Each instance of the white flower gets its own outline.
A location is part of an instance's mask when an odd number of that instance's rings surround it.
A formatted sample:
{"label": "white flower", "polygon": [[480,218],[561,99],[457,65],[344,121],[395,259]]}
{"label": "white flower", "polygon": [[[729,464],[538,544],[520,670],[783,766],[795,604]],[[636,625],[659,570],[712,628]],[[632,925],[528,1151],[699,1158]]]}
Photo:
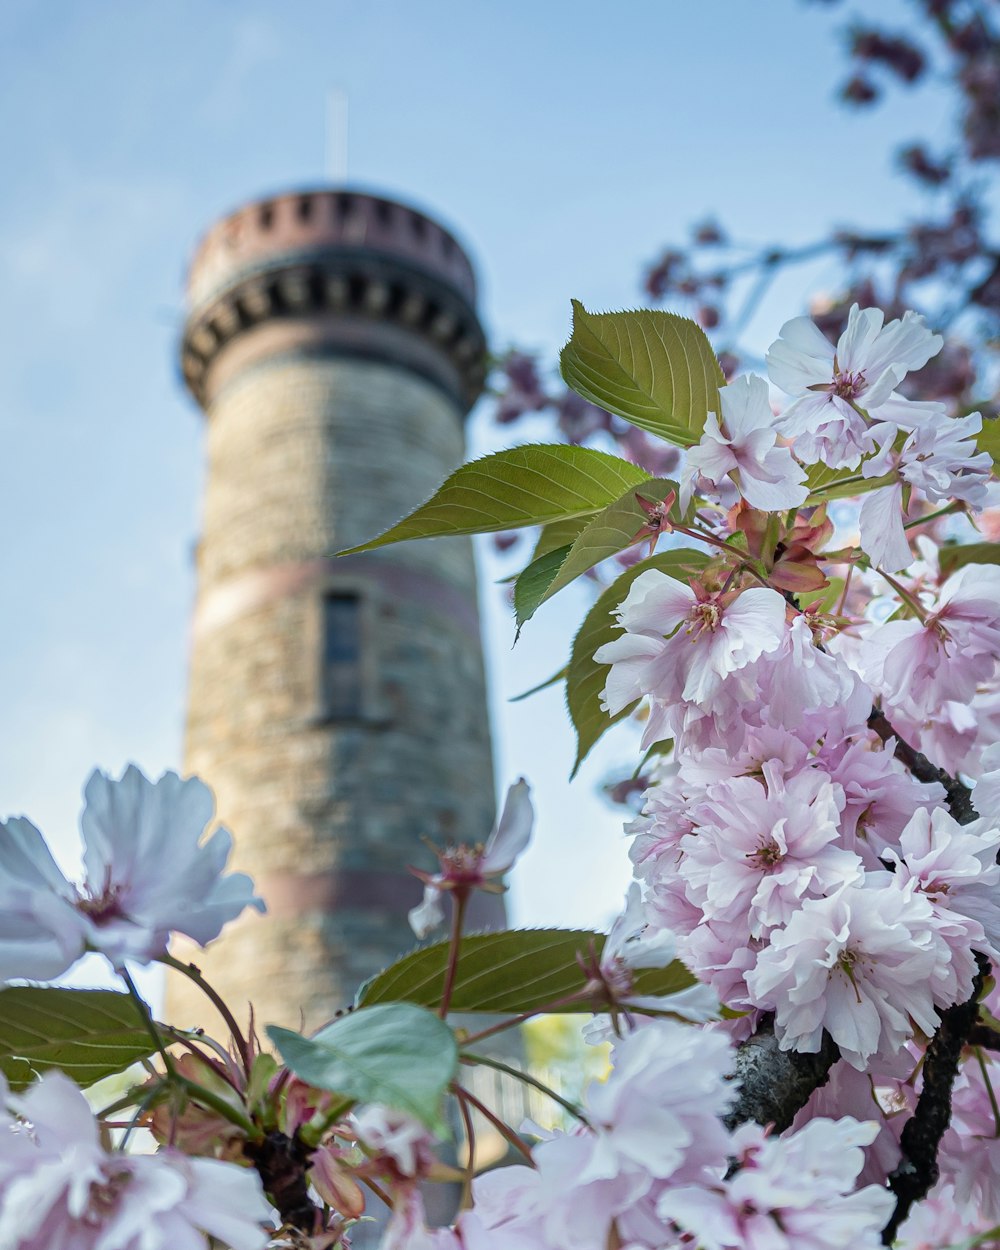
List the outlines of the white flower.
{"label": "white flower", "polygon": [[118,782],[95,770],[85,788],[86,805],[81,820],[86,878],[80,891],[69,884],[55,865],[38,829],[23,819],[0,826],[0,909],[18,918],[20,932],[0,921],[0,980],[30,976],[49,980],[63,972],[88,949],[102,953],[118,967],[128,958],[146,963],[165,954],[171,931],[182,932],[204,946],[249,905],[264,910],[247,875],[223,873],[232,845],[231,834],[219,828],[202,844],[202,836],[215,811],[211,791],[197,778],[183,780],[169,771],[154,784],[132,765]]}
{"label": "white flower", "polygon": [[646,1023],[616,1044],[613,1057],[614,1067],[606,1082],[591,1086],[586,1099],[588,1116],[597,1133],[592,1153],[580,1180],[609,1179],[635,1168],[651,1177],[666,1178],[679,1172],[692,1175],[701,1167],[718,1165],[726,1158],[726,1137],[720,1119],[734,1099],[735,1091],[723,1076],[734,1064],[730,1043],[722,1033],[707,1033],[674,1021],[658,1020]]}
{"label": "white flower", "polygon": [[900,454],[899,472],[904,479],[932,502],[947,502],[953,498],[963,500],[976,510],[988,505],[989,481],[993,472],[993,459],[987,451],[978,452],[975,438],[982,428],[982,418],[978,412],[961,418],[949,418],[942,405],[938,420],[916,428],[907,440]]}
{"label": "white flower", "polygon": [[783,413],[777,426],[780,432],[794,438],[794,453],[804,464],[822,461],[831,467],[856,466],[872,444],[867,424],[858,407],[872,415],[891,399],[894,390],[909,371],[921,368],[942,347],[943,340],[926,329],[923,317],[908,310],[901,319],[885,325],[883,311],[873,308],[862,310],[855,304],[849,312],[848,323],[835,348],[808,317],[798,317],[781,326],[780,336],[766,354],[771,382],[795,398]]}
{"label": "white flower", "polygon": [[869,557],[873,565],[893,574],[905,568],[912,562],[913,557],[905,532],[902,513],[902,482],[897,482],[877,489],[867,494],[860,510],[860,546]]}
{"label": "white flower", "polygon": [[814,1119],[798,1132],[769,1139],[757,1125],[746,1125],[734,1135],[731,1151],[741,1166],[730,1179],[719,1183],[666,1190],[659,1202],[659,1213],[693,1234],[702,1250],[863,1250],[879,1250],[882,1230],[895,1205],[895,1198],[884,1186],[874,1185],[852,1192],[865,1158],[860,1147],[871,1143],[879,1126],[846,1118],[836,1121]]}
{"label": "white flower", "polygon": [[767,384],[763,378],[746,375],[721,388],[719,393],[722,412],[721,422],[715,413],[709,413],[699,445],[688,451],[681,493],[681,508],[685,509],[691,497],[694,478],[697,474],[718,486],[727,475],[733,475],[742,496],[752,507],[766,511],[782,511],[802,505],[808,494],[804,470],[796,463],[787,447],[777,445],[775,419],[770,407]]}

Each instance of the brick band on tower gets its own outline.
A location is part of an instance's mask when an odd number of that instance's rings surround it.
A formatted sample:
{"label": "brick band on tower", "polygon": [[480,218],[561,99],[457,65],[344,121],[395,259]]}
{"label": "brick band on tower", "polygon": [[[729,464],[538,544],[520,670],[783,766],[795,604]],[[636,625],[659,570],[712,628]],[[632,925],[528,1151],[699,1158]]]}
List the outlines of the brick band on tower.
{"label": "brick band on tower", "polygon": [[[483,387],[485,342],[476,312],[475,274],[463,249],[435,221],[394,201],[347,191],[315,191],[254,202],[216,224],[201,243],[192,268],[181,364],[187,385],[207,415],[208,462],[191,655],[185,765],[216,791],[220,819],[236,836],[235,866],[252,874],[271,914],[245,917],[196,961],[237,1011],[252,1000],[260,1023],[317,1026],[346,1004],[361,981],[415,944],[405,914],[421,895],[407,865],[431,863],[419,839],[482,841],[493,819],[494,787],[472,547],[467,538],[439,539],[336,560],[332,553],[371,538],[429,496],[464,457],[463,418]],[[205,1019],[192,985],[175,977],[168,986],[167,1017],[182,1026]],[[503,924],[502,899],[480,895],[473,927]]]}

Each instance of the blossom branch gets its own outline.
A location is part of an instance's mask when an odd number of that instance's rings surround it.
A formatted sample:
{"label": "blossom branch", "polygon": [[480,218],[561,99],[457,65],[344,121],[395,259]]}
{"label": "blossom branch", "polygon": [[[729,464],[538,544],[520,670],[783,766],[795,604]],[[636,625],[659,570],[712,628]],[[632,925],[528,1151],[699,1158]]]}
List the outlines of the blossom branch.
{"label": "blossom branch", "polygon": [[934,764],[921,753],[904,741],[880,709],[874,708],[868,718],[868,726],[875,731],[884,742],[895,739],[894,754],[920,782],[941,784],[946,792],[946,803],[953,818],[960,824],[968,824],[977,819],[978,814],[972,804],[972,791],[962,782]]}
{"label": "blossom branch", "polygon": [[815,1055],[781,1049],[774,1031],[773,1016],[766,1016],[750,1038],[737,1049],[735,1078],[740,1082],[740,1094],[723,1121],[731,1130],[746,1122],[753,1121],[763,1126],[773,1123],[775,1133],[780,1133],[789,1127],[798,1111],[804,1106],[813,1092],[825,1084],[832,1068],[841,1055],[839,1049],[827,1033],[823,1033],[819,1051]]}
{"label": "blossom branch", "polygon": [[941,1012],[941,1024],[925,1051],[922,1088],[915,1111],[903,1128],[900,1143],[903,1157],[889,1178],[889,1186],[896,1197],[896,1208],[882,1235],[883,1245],[892,1245],[913,1204],[927,1195],[939,1177],[937,1157],[940,1141],[951,1119],[951,1095],[963,1048],[968,1042],[978,1016],[978,1000],[991,967],[984,956],[977,953],[977,973],[970,998]]}

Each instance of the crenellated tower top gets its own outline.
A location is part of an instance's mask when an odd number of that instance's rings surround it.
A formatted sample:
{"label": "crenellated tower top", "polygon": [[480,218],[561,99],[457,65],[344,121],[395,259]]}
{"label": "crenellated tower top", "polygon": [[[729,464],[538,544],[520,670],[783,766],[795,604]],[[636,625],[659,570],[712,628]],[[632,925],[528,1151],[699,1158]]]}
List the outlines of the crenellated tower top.
{"label": "crenellated tower top", "polygon": [[312,350],[385,360],[415,371],[442,387],[466,412],[481,392],[485,375],[485,339],[475,311],[476,281],[470,260],[454,236],[429,217],[395,200],[348,190],[313,190],[281,195],[253,202],[217,222],[202,239],[191,266],[188,290],[190,311],[182,346],[182,368],[188,388],[204,408],[235,370],[242,370],[257,357],[287,350]]}

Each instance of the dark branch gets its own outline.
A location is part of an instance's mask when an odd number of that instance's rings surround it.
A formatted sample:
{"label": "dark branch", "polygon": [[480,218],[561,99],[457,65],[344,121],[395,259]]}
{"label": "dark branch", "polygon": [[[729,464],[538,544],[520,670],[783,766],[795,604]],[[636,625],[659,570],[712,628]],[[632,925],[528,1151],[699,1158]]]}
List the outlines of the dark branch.
{"label": "dark branch", "polygon": [[890,1247],[914,1203],[924,1198],[937,1181],[939,1174],[937,1157],[940,1141],[950,1121],[952,1087],[957,1074],[962,1050],[969,1040],[978,1016],[978,1000],[990,967],[985,957],[976,953],[978,970],[970,999],[943,1010],[938,1029],[925,1052],[922,1089],[914,1113],[903,1128],[900,1144],[902,1153],[901,1161],[889,1178],[889,1187],[896,1197],[896,1208],[882,1235],[883,1244]]}
{"label": "dark branch", "polygon": [[776,1133],[784,1132],[815,1090],[826,1083],[832,1066],[839,1058],[839,1049],[824,1031],[819,1053],[809,1054],[781,1050],[774,1032],[773,1016],[766,1016],[752,1037],[738,1048],[735,1074],[741,1085],[739,1098],[724,1121],[731,1130],[748,1121],[754,1121],[762,1126],[772,1124]]}
{"label": "dark branch", "polygon": [[272,1131],[259,1143],[245,1143],[243,1152],[253,1163],[260,1176],[264,1189],[276,1207],[284,1224],[309,1234],[317,1231],[317,1217],[321,1214],[309,1197],[306,1173],[312,1150],[296,1137],[292,1138],[281,1132]]}
{"label": "dark branch", "polygon": [[971,790],[960,781],[932,763],[922,754],[903,740],[881,710],[873,708],[868,720],[869,727],[875,731],[884,742],[895,739],[894,756],[901,761],[919,781],[927,783],[937,782],[945,788],[946,801],[950,814],[960,824],[968,824],[977,819],[978,814],[972,804]]}

